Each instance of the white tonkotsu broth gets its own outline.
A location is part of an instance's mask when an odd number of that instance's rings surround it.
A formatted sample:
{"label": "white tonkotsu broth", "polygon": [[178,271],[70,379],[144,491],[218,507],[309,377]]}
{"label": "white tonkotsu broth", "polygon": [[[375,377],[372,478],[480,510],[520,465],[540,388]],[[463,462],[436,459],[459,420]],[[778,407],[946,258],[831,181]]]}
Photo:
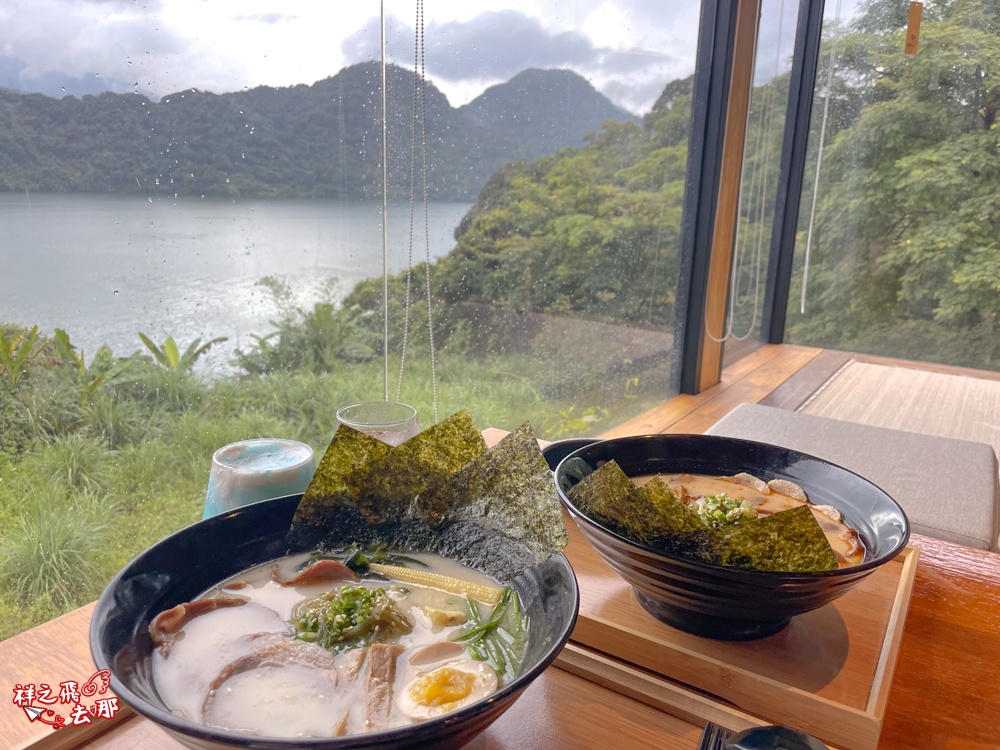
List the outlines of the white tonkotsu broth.
{"label": "white tonkotsu broth", "polygon": [[[325,582],[306,586],[283,586],[272,580],[272,567],[276,562],[284,579],[294,577],[297,567],[309,558],[305,554],[260,565],[213,587],[198,599],[222,596],[249,600],[247,604],[217,609],[190,619],[168,645],[154,651],[152,665],[155,684],[164,701],[176,715],[197,722],[262,736],[307,737],[353,734],[412,723],[478,700],[497,689],[497,675],[488,664],[473,660],[461,644],[446,644],[429,650],[424,647],[447,640],[451,634],[465,625],[466,597],[418,585],[373,580]],[[292,610],[298,603],[344,585],[389,589],[402,586],[408,593],[393,594],[398,607],[414,628],[394,640],[404,651],[395,661],[391,712],[384,722],[373,723],[366,701],[369,659],[358,666],[358,649],[333,655],[318,645],[293,639]],[[420,684],[444,674],[456,675],[467,695],[445,707],[421,705],[410,689],[418,680],[439,670]],[[471,581],[495,584],[490,578],[457,563],[433,555],[413,554],[433,571]],[[259,659],[259,650],[277,644],[276,649],[285,649],[294,640],[295,659]],[[480,603],[481,616],[488,617],[492,608]],[[454,625],[442,612],[456,614]]]}

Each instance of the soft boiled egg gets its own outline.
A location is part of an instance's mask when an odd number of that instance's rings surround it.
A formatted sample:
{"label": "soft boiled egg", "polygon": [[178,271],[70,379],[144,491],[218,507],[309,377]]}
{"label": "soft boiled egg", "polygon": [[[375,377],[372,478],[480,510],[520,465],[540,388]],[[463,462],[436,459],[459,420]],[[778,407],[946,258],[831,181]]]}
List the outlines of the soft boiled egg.
{"label": "soft boiled egg", "polygon": [[421,721],[450,712],[484,698],[496,690],[499,682],[496,672],[489,664],[471,659],[464,659],[454,661],[428,671],[420,672],[398,696],[398,707],[415,721]]}

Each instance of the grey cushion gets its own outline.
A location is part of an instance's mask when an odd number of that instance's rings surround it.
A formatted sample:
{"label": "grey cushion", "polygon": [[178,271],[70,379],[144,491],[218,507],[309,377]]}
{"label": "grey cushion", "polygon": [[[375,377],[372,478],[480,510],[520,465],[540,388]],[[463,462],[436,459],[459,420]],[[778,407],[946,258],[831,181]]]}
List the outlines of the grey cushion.
{"label": "grey cushion", "polygon": [[997,550],[1000,532],[1000,493],[997,457],[991,445],[970,441],[925,435],[847,422],[755,404],[742,404],[710,428],[707,433],[770,443],[826,459],[864,476],[892,496],[906,512],[913,532],[973,547]]}

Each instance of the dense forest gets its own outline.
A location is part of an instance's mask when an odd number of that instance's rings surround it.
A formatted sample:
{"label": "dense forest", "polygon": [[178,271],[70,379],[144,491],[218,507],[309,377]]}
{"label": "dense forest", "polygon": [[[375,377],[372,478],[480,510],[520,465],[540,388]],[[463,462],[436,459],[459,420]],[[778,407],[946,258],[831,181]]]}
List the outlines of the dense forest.
{"label": "dense forest", "polygon": [[[802,200],[797,276],[789,312],[787,339],[797,342],[1000,370],[1000,341],[996,327],[1000,310],[1000,129],[996,120],[1000,103],[1000,12],[995,3],[978,0],[945,0],[924,3],[918,54],[902,53],[908,4],[886,0],[871,0],[858,20],[827,32],[821,54],[806,191]],[[803,266],[815,169],[827,87],[830,94],[808,274]],[[800,291],[806,277],[806,312],[801,312]]]}
{"label": "dense forest", "polygon": [[[1000,310],[1000,100],[1000,13],[993,4],[970,0],[925,3],[918,55],[903,54],[907,4],[888,0],[870,0],[851,24],[827,23],[820,57],[786,334],[787,341],[990,369],[1000,369],[1000,339],[995,328]],[[642,125],[609,122],[581,148],[567,149],[535,161],[508,165],[493,174],[457,233],[456,250],[435,264],[438,301],[499,306],[514,310],[666,326],[672,317],[691,101],[690,79],[670,83]],[[788,99],[788,73],[755,88],[744,174],[770,172],[759,184],[777,185],[782,129],[756,111],[767,103],[783,108]],[[767,248],[775,196],[767,194],[763,212],[753,200],[743,200],[740,232],[760,231]],[[362,286],[350,299],[374,311],[378,288]],[[747,262],[737,288],[746,289],[766,276]],[[742,321],[736,329],[753,330],[753,321]],[[470,319],[465,311],[454,316],[466,326]]]}
{"label": "dense forest", "polygon": [[[286,197],[377,198],[381,196],[381,74],[377,63],[356,64],[317,84],[280,88],[261,87],[223,95],[189,89],[154,101],[137,94],[53,98],[0,90],[0,191],[82,192]],[[574,72],[554,70],[527,70],[456,109],[430,81],[421,89],[419,105],[426,122],[429,193],[433,200],[471,200],[493,170],[514,159],[534,158],[566,146],[577,146],[606,119],[635,119],[617,107]],[[395,197],[408,195],[415,86],[414,73],[395,65],[387,68],[387,97],[390,194]]]}

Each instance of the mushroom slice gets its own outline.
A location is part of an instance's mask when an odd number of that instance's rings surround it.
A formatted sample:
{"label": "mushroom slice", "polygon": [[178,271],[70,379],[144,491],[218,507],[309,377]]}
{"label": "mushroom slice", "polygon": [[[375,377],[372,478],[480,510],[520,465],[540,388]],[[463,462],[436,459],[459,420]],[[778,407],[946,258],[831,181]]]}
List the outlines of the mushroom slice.
{"label": "mushroom slice", "polygon": [[841,523],[843,519],[842,515],[838,509],[830,505],[813,505],[813,509],[825,515],[837,523]]}
{"label": "mushroom slice", "polygon": [[753,489],[765,495],[771,492],[769,485],[762,480],[746,472],[741,472],[739,474],[729,477],[730,481]]}
{"label": "mushroom slice", "polygon": [[770,490],[776,493],[785,495],[804,502],[808,501],[807,495],[801,487],[794,483],[783,479],[773,479],[768,482],[768,486]]}

